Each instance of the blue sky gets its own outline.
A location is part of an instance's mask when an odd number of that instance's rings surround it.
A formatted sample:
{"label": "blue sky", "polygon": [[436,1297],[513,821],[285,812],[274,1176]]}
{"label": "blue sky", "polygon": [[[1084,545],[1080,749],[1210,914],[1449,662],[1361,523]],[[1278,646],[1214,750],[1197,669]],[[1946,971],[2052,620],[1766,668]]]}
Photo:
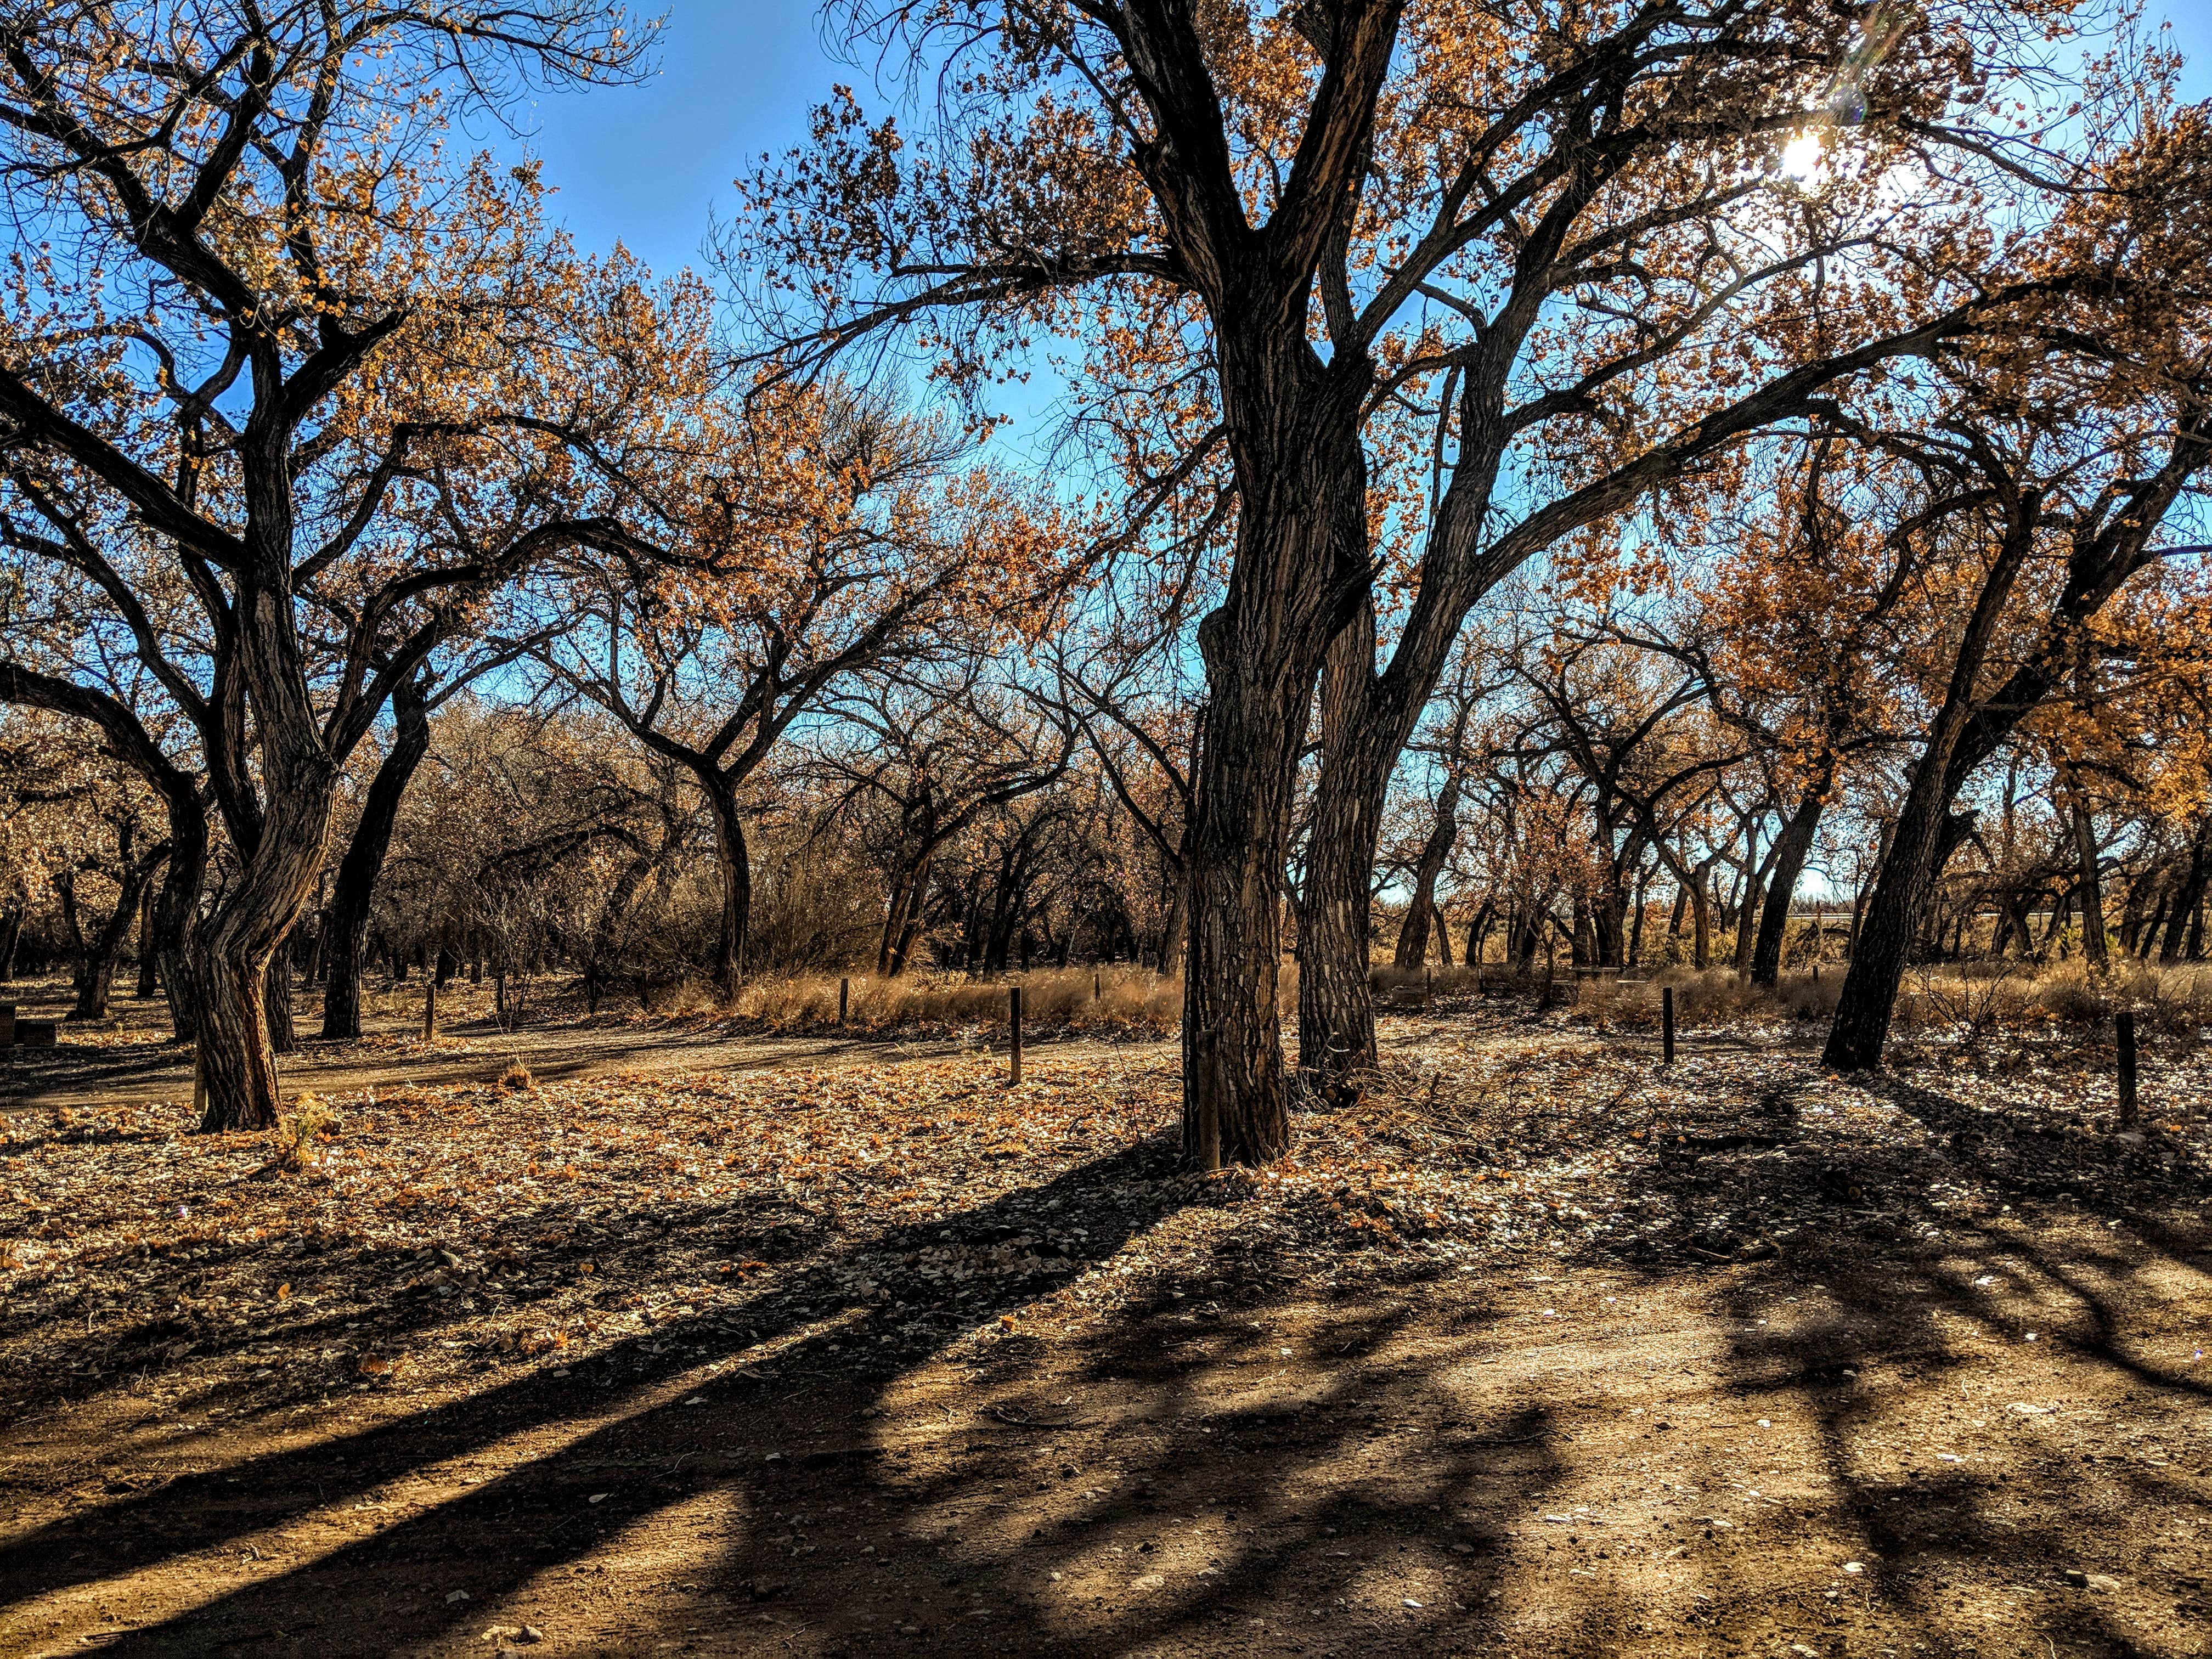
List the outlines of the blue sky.
{"label": "blue sky", "polygon": [[[781,151],[803,137],[808,112],[836,82],[867,82],[872,68],[842,60],[823,46],[817,7],[805,0],[666,0],[668,16],[655,74],[641,86],[540,98],[532,111],[526,145],[544,161],[544,178],[558,190],[551,208],[586,248],[602,252],[620,240],[659,271],[698,261],[712,211],[732,206],[731,181],[763,151]],[[2168,17],[2192,64],[2192,95],[2212,96],[2212,0],[2154,0],[2150,12]]]}

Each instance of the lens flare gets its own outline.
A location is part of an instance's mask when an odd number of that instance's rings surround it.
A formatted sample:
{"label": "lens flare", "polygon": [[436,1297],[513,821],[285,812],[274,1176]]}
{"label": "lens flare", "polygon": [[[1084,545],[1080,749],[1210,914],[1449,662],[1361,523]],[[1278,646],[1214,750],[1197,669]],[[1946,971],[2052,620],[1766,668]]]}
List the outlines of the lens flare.
{"label": "lens flare", "polygon": [[1808,131],[1792,140],[1784,146],[1780,157],[1780,170],[1785,177],[1801,183],[1814,181],[1823,171],[1824,148],[1820,134]]}

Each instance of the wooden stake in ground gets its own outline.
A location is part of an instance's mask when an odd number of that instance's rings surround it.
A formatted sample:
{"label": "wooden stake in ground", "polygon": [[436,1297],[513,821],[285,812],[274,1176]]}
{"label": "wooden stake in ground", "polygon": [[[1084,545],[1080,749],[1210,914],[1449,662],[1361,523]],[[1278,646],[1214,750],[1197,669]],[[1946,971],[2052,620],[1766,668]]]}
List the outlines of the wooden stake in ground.
{"label": "wooden stake in ground", "polygon": [[1675,1041],[1675,1012],[1674,987],[1662,987],[1662,1065],[1671,1065],[1674,1058]]}
{"label": "wooden stake in ground", "polygon": [[426,981],[422,1036],[425,1042],[434,1041],[436,1016],[436,981],[434,968]]}
{"label": "wooden stake in ground", "polygon": [[1022,1077],[1022,988],[1017,986],[1009,989],[1011,1041],[1010,1087],[1020,1085]]}
{"label": "wooden stake in ground", "polygon": [[2122,1012],[2116,1016],[2120,1124],[2131,1127],[2138,1121],[2137,1055],[2135,1014],[2131,1012]]}
{"label": "wooden stake in ground", "polygon": [[838,1023],[841,1027],[848,1023],[849,1006],[849,977],[841,978]]}

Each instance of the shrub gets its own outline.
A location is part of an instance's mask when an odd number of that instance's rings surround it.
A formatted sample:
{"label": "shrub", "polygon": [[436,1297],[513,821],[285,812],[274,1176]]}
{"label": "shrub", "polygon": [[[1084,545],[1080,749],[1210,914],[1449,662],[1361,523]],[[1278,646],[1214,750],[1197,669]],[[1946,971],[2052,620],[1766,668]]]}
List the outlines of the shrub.
{"label": "shrub", "polygon": [[280,1168],[297,1170],[319,1160],[322,1143],[337,1135],[342,1124],[338,1114],[319,1097],[307,1091],[296,1095],[271,1133],[276,1146],[276,1161]]}

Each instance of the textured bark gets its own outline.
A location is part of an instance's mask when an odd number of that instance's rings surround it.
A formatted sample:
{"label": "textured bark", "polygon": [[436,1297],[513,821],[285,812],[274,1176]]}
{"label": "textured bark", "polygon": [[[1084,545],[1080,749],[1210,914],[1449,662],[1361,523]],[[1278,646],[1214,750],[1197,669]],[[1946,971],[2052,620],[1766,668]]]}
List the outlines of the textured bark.
{"label": "textured bark", "polygon": [[713,975],[717,991],[726,999],[734,996],[745,971],[748,953],[751,890],[749,847],[734,785],[726,781],[718,772],[695,772],[707,794],[714,824],[720,904]]}
{"label": "textured bark", "polygon": [[322,1036],[334,1041],[360,1037],[361,975],[366,933],[376,883],[386,855],[405,789],[430,746],[428,706],[422,684],[411,678],[395,687],[392,701],[394,736],[373,778],[333,883],[324,929],[326,981]]}
{"label": "textured bark", "polygon": [[1369,976],[1371,883],[1382,801],[1370,785],[1371,758],[1360,741],[1359,722],[1365,713],[1375,648],[1375,620],[1371,599],[1330,644],[1321,676],[1321,713],[1323,757],[1308,834],[1306,879],[1299,908],[1298,1048],[1300,1069],[1314,1076],[1333,1076],[1371,1068],[1377,1058]]}
{"label": "textured bark", "polygon": [[284,1055],[295,1052],[298,1045],[292,1006],[293,964],[289,951],[280,947],[271,957],[264,972],[264,1015],[271,1053]]}

